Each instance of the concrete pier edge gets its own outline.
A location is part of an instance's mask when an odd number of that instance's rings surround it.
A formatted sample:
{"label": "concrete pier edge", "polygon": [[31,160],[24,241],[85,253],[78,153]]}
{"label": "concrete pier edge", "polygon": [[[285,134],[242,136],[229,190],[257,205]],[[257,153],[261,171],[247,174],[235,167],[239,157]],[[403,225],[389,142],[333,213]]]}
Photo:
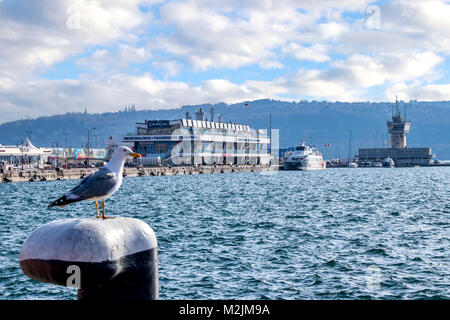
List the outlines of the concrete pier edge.
{"label": "concrete pier edge", "polygon": [[[206,174],[221,173],[244,172],[267,171],[279,170],[280,166],[256,165],[233,165],[211,166],[207,165],[198,167],[188,166],[160,167],[130,168],[128,167],[124,168],[124,177],[162,176],[193,174]],[[31,182],[46,181],[69,180],[78,180],[96,171],[98,169],[70,169],[48,170],[40,170],[36,169],[7,171],[0,173],[0,183],[13,182]]]}

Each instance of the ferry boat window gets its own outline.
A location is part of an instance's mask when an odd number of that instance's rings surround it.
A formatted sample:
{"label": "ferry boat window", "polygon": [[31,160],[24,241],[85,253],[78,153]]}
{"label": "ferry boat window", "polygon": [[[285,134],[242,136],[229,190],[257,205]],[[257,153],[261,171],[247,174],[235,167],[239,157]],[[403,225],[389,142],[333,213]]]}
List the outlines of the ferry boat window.
{"label": "ferry boat window", "polygon": [[296,151],[304,151],[305,149],[305,147],[303,146],[298,146],[297,148],[296,146]]}

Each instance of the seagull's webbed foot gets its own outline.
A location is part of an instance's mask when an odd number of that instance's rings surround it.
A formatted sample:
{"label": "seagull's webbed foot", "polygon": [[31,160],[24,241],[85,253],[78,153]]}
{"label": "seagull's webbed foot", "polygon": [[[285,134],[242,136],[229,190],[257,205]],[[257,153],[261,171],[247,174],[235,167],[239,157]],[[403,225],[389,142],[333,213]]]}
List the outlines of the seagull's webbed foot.
{"label": "seagull's webbed foot", "polygon": [[98,201],[95,201],[96,210],[96,214],[97,214],[96,218],[102,218],[102,216],[100,216],[99,209]]}
{"label": "seagull's webbed foot", "polygon": [[103,211],[102,219],[114,219],[114,217],[106,217],[105,214],[105,203],[106,202],[102,201],[102,213]]}

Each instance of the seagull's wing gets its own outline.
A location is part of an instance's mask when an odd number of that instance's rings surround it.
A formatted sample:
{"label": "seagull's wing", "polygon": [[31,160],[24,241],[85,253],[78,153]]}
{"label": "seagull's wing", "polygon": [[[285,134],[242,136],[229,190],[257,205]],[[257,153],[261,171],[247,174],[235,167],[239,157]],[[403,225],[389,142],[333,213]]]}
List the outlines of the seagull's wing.
{"label": "seagull's wing", "polygon": [[94,173],[88,176],[81,181],[80,184],[68,192],[63,196],[50,204],[49,207],[54,206],[64,206],[70,203],[85,200],[101,197],[109,194],[116,188],[119,181],[119,177],[113,172],[104,167]]}
{"label": "seagull's wing", "polygon": [[116,173],[112,172],[105,168],[101,168],[101,169],[83,179],[79,185],[67,193],[74,197],[80,198],[80,200],[86,200],[91,198],[100,197],[104,196],[110,193],[116,186],[119,181],[118,176],[117,178]]}

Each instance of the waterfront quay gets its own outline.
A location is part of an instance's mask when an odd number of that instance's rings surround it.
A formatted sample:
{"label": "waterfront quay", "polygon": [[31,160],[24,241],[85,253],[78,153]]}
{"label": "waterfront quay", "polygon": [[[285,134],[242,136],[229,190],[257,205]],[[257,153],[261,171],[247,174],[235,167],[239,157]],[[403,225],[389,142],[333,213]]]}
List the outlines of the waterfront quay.
{"label": "waterfront quay", "polygon": [[[201,166],[179,166],[143,167],[139,168],[133,167],[128,167],[124,168],[123,177],[158,176],[182,175],[191,174],[205,174],[222,173],[245,172],[268,171],[278,170],[278,166],[260,165],[223,165],[219,166],[209,165]],[[81,168],[63,169],[59,168],[57,169],[20,169],[6,170],[0,173],[0,183],[15,182],[29,182],[44,181],[67,180],[76,180],[81,179],[98,170],[97,168]]]}

